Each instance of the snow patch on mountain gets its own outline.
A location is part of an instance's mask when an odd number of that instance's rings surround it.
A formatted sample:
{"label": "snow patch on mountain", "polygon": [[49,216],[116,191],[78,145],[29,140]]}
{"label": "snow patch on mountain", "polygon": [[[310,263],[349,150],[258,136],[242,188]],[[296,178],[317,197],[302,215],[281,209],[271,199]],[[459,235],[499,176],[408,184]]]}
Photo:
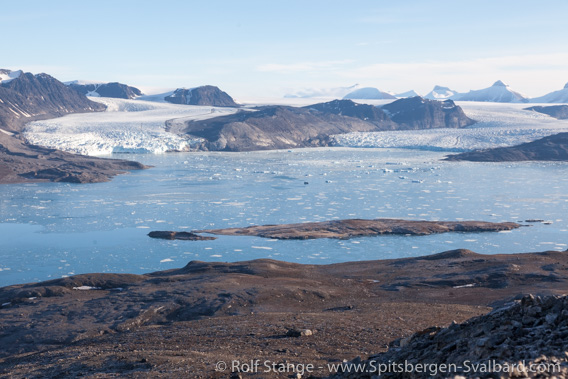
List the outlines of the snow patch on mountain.
{"label": "snow patch on mountain", "polygon": [[439,129],[352,133],[332,136],[338,146],[353,147],[408,148],[457,152],[516,145],[558,133],[568,131],[568,120],[557,120],[549,116],[532,111],[524,110],[525,104],[507,104],[476,102],[464,102],[459,104],[469,118],[479,121],[468,128],[458,129]]}
{"label": "snow patch on mountain", "polygon": [[7,83],[19,77],[23,72],[22,70],[18,70],[14,71],[6,69],[0,69],[0,83]]}
{"label": "snow patch on mountain", "polygon": [[74,81],[69,81],[63,82],[64,84],[69,86],[70,85],[74,84],[79,85],[98,85],[105,84],[105,82],[99,81],[81,80],[72,80]]}
{"label": "snow patch on mountain", "polygon": [[351,92],[344,96],[343,99],[396,99],[396,97],[389,93],[381,91],[376,88],[372,87],[364,87],[366,88],[361,88]]}
{"label": "snow patch on mountain", "polygon": [[86,155],[108,155],[114,153],[163,153],[169,151],[180,151],[187,150],[201,143],[201,139],[177,135],[165,131],[165,120],[179,119],[204,119],[229,114],[236,112],[237,108],[219,108],[207,106],[192,106],[134,100],[130,100],[110,98],[92,98],[92,100],[107,105],[107,111],[94,113],[74,114],[49,120],[35,121],[27,125],[23,135],[30,143],[43,146]]}
{"label": "snow patch on mountain", "polygon": [[431,92],[424,96],[424,98],[432,100],[446,100],[458,94],[458,92],[450,89],[450,88],[437,85],[436,85]]}
{"label": "snow patch on mountain", "polygon": [[409,91],[393,95],[397,98],[407,98],[419,96],[421,95],[416,92],[417,91],[411,90]]}
{"label": "snow patch on mountain", "polygon": [[467,93],[453,95],[452,100],[465,101],[491,102],[506,103],[524,103],[528,102],[528,98],[521,93],[511,90],[508,85],[499,80],[490,87],[479,90],[473,90]]}
{"label": "snow patch on mountain", "polygon": [[556,91],[550,93],[540,97],[534,98],[529,101],[532,103],[568,103],[568,82],[563,89]]}

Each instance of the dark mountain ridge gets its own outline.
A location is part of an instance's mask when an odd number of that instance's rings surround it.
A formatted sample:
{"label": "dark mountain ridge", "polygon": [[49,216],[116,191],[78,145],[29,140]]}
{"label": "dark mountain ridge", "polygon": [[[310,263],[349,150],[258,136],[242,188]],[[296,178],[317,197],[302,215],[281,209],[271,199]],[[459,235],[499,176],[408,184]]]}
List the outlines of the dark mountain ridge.
{"label": "dark mountain ridge", "polygon": [[474,120],[468,118],[460,107],[451,100],[440,101],[427,99],[418,96],[410,98],[401,99],[382,106],[382,110],[387,112],[391,120],[402,126],[399,129],[426,129],[446,127],[447,128],[460,128],[475,124]]}
{"label": "dark mountain ridge", "polygon": [[[186,121],[182,126],[174,123],[166,123],[169,131],[186,134],[205,139],[200,149],[223,151],[243,151],[321,146],[327,146],[332,143],[330,136],[352,132],[372,132],[392,130],[430,128],[463,127],[470,125],[475,122],[466,117],[461,108],[453,103],[430,101],[418,97],[407,99],[401,99],[389,104],[391,111],[385,112],[385,107],[381,108],[365,104],[359,104],[349,100],[339,100],[302,107],[280,106],[267,106],[210,119]],[[404,121],[397,123],[397,117]]]}
{"label": "dark mountain ridge", "polygon": [[463,153],[461,154],[447,156],[445,160],[456,161],[466,160],[468,161],[491,162],[520,161],[568,161],[568,132],[565,132],[546,137],[535,141],[510,147],[504,147]]}
{"label": "dark mountain ridge", "polygon": [[20,132],[25,123],[35,120],[59,117],[71,113],[103,111],[107,108],[102,104],[91,101],[84,96],[71,89],[56,79],[44,73],[34,75],[30,73],[23,73],[17,78],[8,82],[0,83],[0,127],[5,130],[13,132]]}
{"label": "dark mountain ridge", "polygon": [[88,84],[82,84],[79,82],[71,82],[67,84],[69,87],[86,96],[96,96],[127,99],[131,99],[144,94],[138,88],[115,82],[106,83]]}
{"label": "dark mountain ridge", "polygon": [[181,88],[176,89],[174,93],[164,98],[165,101],[176,104],[197,105],[215,106],[222,107],[236,107],[239,105],[234,102],[233,98],[215,86],[207,85],[189,89]]}
{"label": "dark mountain ridge", "polygon": [[554,106],[535,106],[524,109],[526,110],[530,110],[541,113],[546,114],[552,117],[559,119],[559,120],[568,119],[568,105],[558,105]]}
{"label": "dark mountain ridge", "polygon": [[28,180],[39,181],[57,181],[79,183],[107,181],[111,177],[127,170],[147,168],[145,166],[135,162],[87,157],[27,144],[20,136],[25,124],[31,121],[52,118],[74,113],[103,111],[107,108],[102,104],[94,102],[50,76],[46,74],[38,74],[22,73],[16,78],[0,83],[0,183],[16,183]]}

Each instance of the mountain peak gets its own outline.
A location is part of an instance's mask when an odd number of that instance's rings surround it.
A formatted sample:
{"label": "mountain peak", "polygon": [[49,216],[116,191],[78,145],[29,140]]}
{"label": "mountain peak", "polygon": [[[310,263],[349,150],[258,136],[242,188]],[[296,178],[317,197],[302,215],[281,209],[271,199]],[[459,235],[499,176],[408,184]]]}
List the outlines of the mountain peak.
{"label": "mountain peak", "polygon": [[440,90],[451,90],[447,87],[441,86],[439,85],[435,85],[433,91]]}
{"label": "mountain peak", "polygon": [[491,86],[496,87],[507,87],[507,85],[500,80],[497,81]]}
{"label": "mountain peak", "polygon": [[564,89],[568,89],[568,83],[566,83],[566,86],[565,84]]}
{"label": "mountain peak", "polygon": [[396,99],[396,97],[386,92],[381,91],[376,88],[372,87],[364,87],[351,92],[344,96],[343,99]]}

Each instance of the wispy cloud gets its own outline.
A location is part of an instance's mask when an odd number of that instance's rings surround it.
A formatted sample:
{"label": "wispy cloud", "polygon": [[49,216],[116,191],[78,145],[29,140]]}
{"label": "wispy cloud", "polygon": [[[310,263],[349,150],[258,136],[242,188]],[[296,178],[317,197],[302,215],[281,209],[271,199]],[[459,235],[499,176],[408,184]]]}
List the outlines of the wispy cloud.
{"label": "wispy cloud", "polygon": [[336,61],[307,62],[305,62],[283,64],[273,63],[265,64],[257,66],[257,70],[263,72],[284,73],[282,74],[327,70],[337,70],[345,68],[345,66],[354,62],[351,60],[340,60]]}

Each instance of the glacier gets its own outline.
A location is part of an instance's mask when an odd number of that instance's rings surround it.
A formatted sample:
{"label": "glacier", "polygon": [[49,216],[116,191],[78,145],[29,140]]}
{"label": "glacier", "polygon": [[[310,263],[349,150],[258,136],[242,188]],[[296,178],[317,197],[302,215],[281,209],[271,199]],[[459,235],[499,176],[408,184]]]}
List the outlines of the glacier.
{"label": "glacier", "polygon": [[32,122],[27,125],[24,131],[24,137],[29,143],[79,154],[95,156],[108,155],[115,153],[162,153],[170,151],[185,151],[202,142],[202,139],[176,135],[165,131],[165,121],[174,119],[181,121],[192,119],[206,119],[236,112],[237,108],[220,108],[208,106],[199,106],[179,105],[166,103],[98,97],[94,97],[90,99],[105,104],[108,109],[104,112],[67,115],[59,118]]}
{"label": "glacier", "polygon": [[558,120],[549,116],[534,111],[524,110],[527,104],[511,103],[462,102],[455,102],[463,109],[467,116],[479,122],[469,127],[460,129],[451,129],[445,128],[439,129],[372,132],[359,132],[331,136],[335,145],[347,147],[409,148],[424,150],[458,152],[517,145],[558,133],[568,131],[568,120]]}
{"label": "glacier", "polygon": [[[67,115],[59,118],[32,122],[25,127],[24,136],[30,143],[80,154],[98,156],[120,153],[151,153],[156,154],[172,151],[188,151],[200,144],[202,139],[170,133],[165,130],[165,121],[174,126],[188,120],[205,119],[234,113],[238,108],[182,105],[159,102],[98,97],[91,100],[104,103],[107,107],[106,112]],[[479,122],[469,127],[461,129],[437,129],[352,133],[331,136],[335,145],[346,147],[410,148],[416,149],[455,152],[516,145],[568,130],[568,120],[557,120],[547,115],[522,109],[528,104],[457,101],[467,116]],[[271,104],[279,103],[288,105],[303,106],[319,102],[320,98],[306,99],[285,99],[265,101]],[[360,103],[383,105],[392,100],[359,100]],[[241,110],[249,110],[253,106],[266,103],[257,99],[251,101]]]}

